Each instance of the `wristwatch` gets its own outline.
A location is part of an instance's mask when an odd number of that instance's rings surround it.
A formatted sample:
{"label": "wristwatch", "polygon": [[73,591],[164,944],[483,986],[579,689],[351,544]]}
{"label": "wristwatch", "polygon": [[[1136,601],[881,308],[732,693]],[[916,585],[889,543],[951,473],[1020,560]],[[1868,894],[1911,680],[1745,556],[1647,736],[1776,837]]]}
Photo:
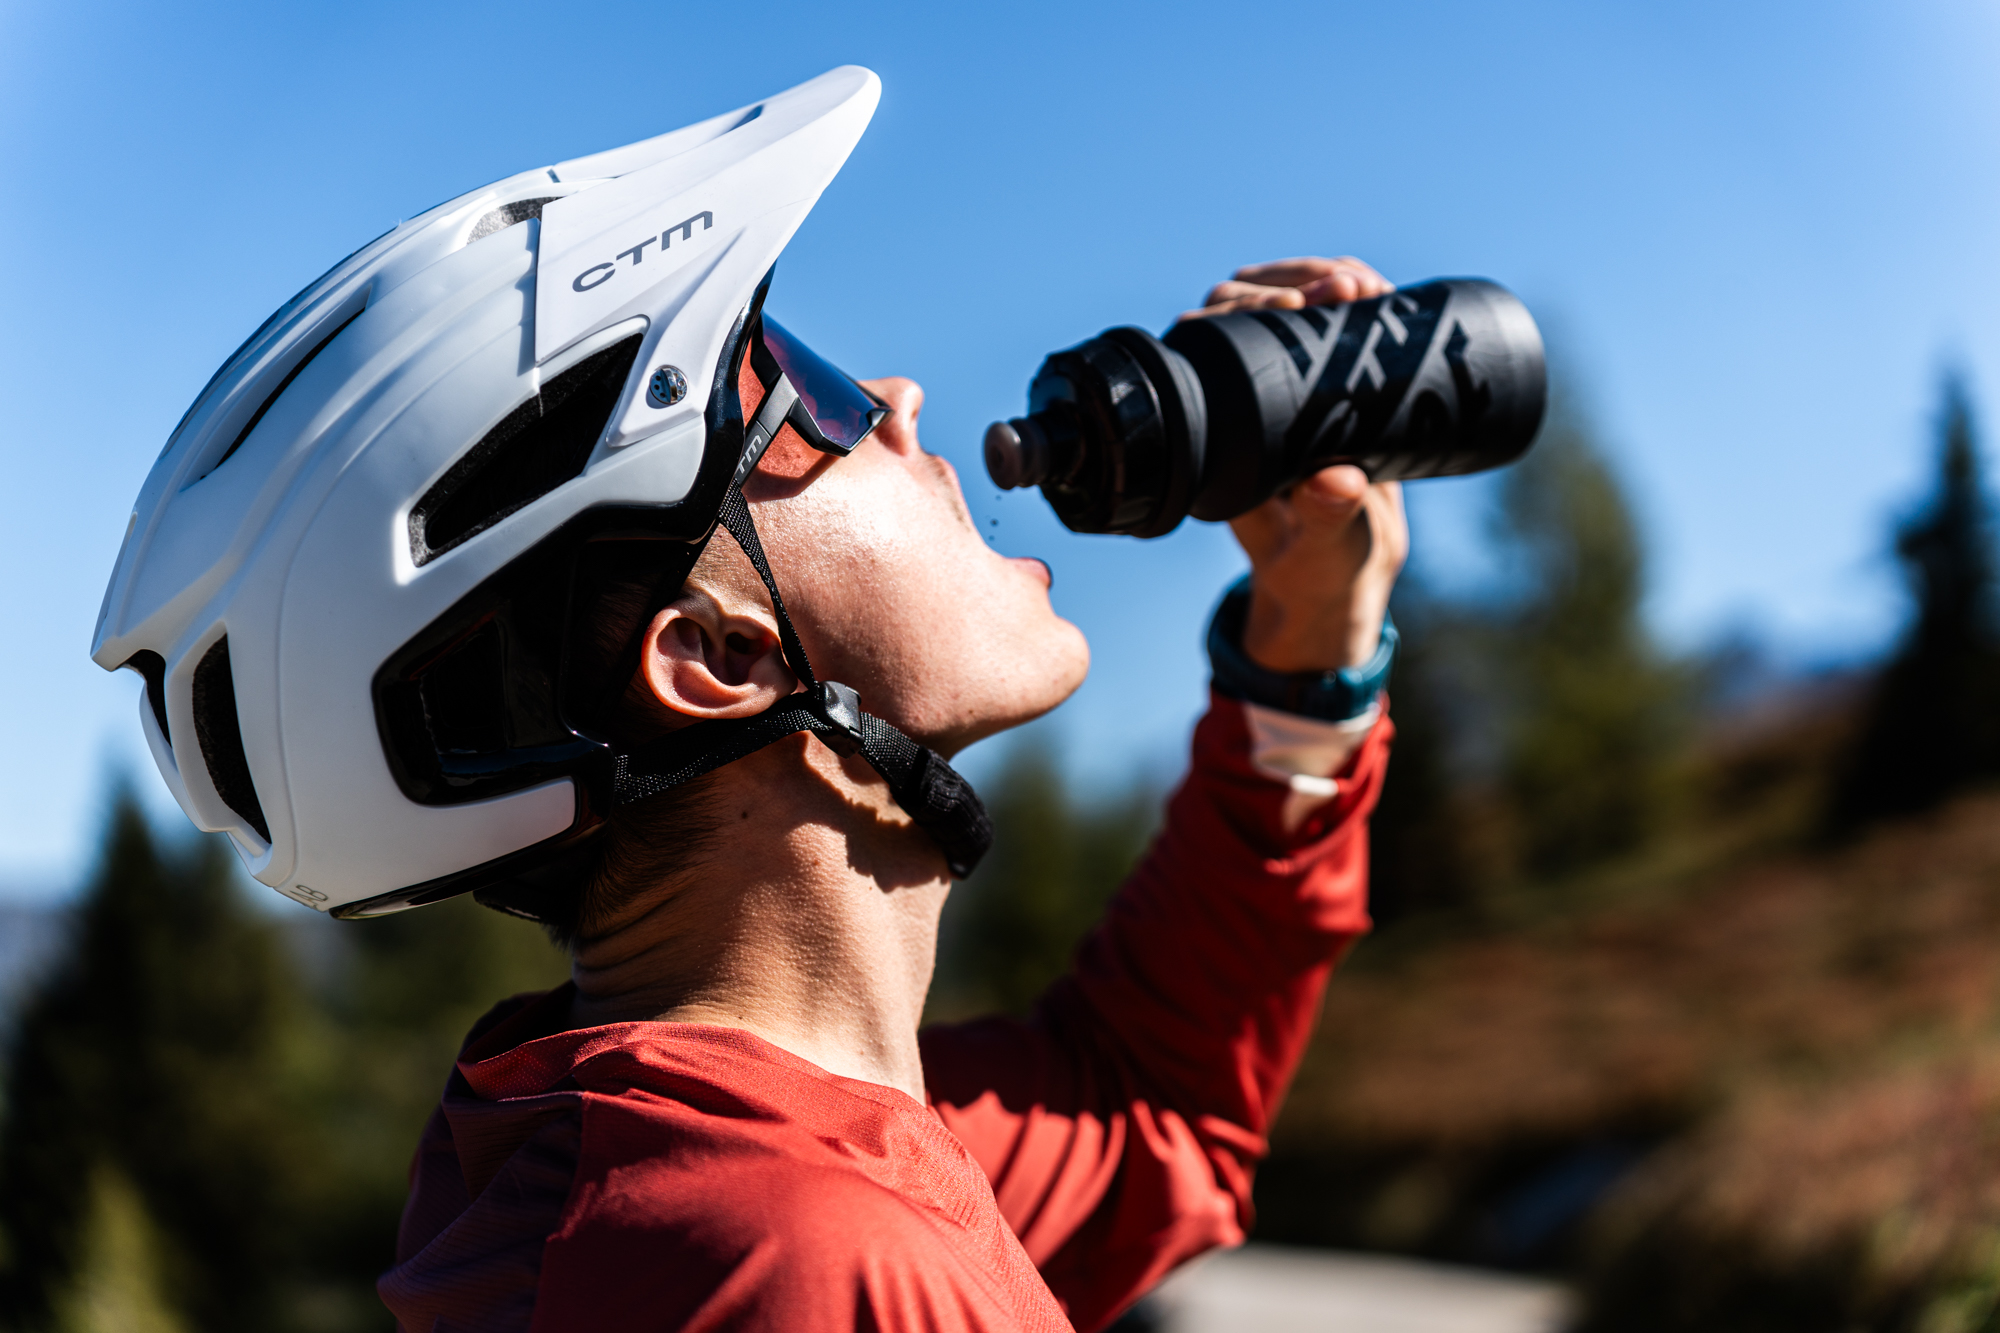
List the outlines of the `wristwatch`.
{"label": "wristwatch", "polygon": [[1269,670],[1254,663],[1242,646],[1252,583],[1246,574],[1226,592],[1211,621],[1207,635],[1207,650],[1211,661],[1213,689],[1228,697],[1324,721],[1344,721],[1360,716],[1373,706],[1387,683],[1399,641],[1398,632],[1386,612],[1377,651],[1362,665],[1331,670],[1282,673]]}

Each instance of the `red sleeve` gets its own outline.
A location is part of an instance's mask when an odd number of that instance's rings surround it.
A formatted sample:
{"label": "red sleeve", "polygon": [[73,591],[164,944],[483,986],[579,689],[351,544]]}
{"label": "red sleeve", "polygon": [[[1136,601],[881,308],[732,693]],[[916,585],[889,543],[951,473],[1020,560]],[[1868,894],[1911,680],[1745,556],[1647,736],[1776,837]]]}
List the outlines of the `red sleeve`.
{"label": "red sleeve", "polygon": [[1163,831],[1082,946],[1070,974],[1049,990],[1028,1022],[997,1019],[927,1030],[922,1048],[932,1103],[986,1172],[1007,1220],[1080,1331],[1099,1327],[1178,1264],[1210,1247],[1240,1243],[1249,1224],[1252,1169],[1266,1149],[1266,1132],[1306,1044],[1332,962],[1368,926],[1366,818],[1378,795],[1393,729],[1384,718],[1339,775],[1338,792],[1287,835],[1280,814],[1288,788],[1252,770],[1242,708],[1218,696],[1195,732],[1191,772],[1169,803]]}

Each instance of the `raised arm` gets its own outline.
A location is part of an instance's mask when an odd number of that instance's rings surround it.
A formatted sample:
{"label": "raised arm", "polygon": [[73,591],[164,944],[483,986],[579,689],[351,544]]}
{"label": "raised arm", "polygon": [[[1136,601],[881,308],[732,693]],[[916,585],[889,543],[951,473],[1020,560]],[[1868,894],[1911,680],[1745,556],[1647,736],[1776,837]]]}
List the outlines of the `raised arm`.
{"label": "raised arm", "polygon": [[[1381,638],[1389,591],[1408,547],[1399,492],[1346,466],[1326,469],[1233,524],[1253,566],[1247,598],[1227,602],[1210,646],[1217,655],[1217,695],[1196,733],[1189,776],[1170,801],[1163,831],[1080,950],[1074,967],[1025,1022],[997,1019],[927,1031],[923,1055],[931,1101],[991,1179],[1002,1211],[1080,1330],[1098,1327],[1177,1264],[1211,1246],[1241,1242],[1249,1223],[1251,1171],[1308,1037],[1332,961],[1366,928],[1367,817],[1379,789],[1392,730],[1368,687],[1345,716],[1304,717],[1272,706],[1287,678],[1342,670],[1349,681],[1377,680],[1388,652]],[[1388,285],[1358,261],[1299,260],[1247,269],[1209,294],[1212,306],[1282,305],[1376,294]]]}

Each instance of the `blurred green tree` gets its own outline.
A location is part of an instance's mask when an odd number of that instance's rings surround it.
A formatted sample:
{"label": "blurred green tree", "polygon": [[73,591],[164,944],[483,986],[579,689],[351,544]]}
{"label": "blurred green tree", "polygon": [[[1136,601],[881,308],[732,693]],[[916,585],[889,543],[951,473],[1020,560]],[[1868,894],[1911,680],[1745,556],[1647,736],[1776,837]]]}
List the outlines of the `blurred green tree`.
{"label": "blurred green tree", "polygon": [[1925,810],[1968,784],[2000,775],[2000,641],[1994,620],[1993,510],[1983,483],[1971,403],[1963,380],[1951,375],[1942,388],[1936,485],[1930,498],[1897,532],[1896,545],[1915,603],[1915,615],[1899,649],[1882,672],[1828,808],[1827,831],[1836,835],[1854,831],[1874,819]]}
{"label": "blurred green tree", "polygon": [[1530,455],[1505,475],[1494,534],[1503,569],[1520,594],[1494,621],[1485,664],[1500,694],[1499,783],[1512,817],[1521,870],[1532,876],[1560,875],[1638,846],[1655,828],[1691,694],[1691,673],[1661,655],[1640,617],[1646,567],[1635,521],[1617,479],[1575,407],[1558,402]]}
{"label": "blurred green tree", "polygon": [[930,1017],[953,1019],[996,1010],[1024,1016],[1043,989],[1065,970],[1074,949],[1143,850],[1157,821],[1161,791],[1141,780],[1098,800],[1085,799],[1064,777],[1057,752],[1045,737],[1031,732],[1013,742],[999,774],[984,793],[997,832],[993,848],[973,876],[955,888],[946,908]]}
{"label": "blurred green tree", "polygon": [[1409,570],[1400,581],[1391,606],[1401,640],[1389,690],[1396,740],[1380,799],[1370,823],[1370,909],[1379,926],[1412,914],[1464,906],[1470,899],[1475,884],[1464,826],[1467,813],[1453,754],[1458,718],[1447,697],[1450,688],[1441,658],[1453,656],[1463,640],[1453,608],[1431,594],[1415,570]]}
{"label": "blurred green tree", "polygon": [[347,1287],[372,1293],[372,1282],[393,1263],[396,1229],[407,1191],[409,1162],[424,1125],[436,1107],[464,1036],[479,1016],[508,995],[558,986],[568,978],[568,955],[551,945],[537,925],[482,907],[467,896],[384,917],[356,921],[302,920],[297,929],[323,934],[336,964],[327,970],[316,997],[340,1032],[346,1056],[340,1081],[326,1090],[320,1110],[332,1132],[326,1145],[345,1184],[319,1256]]}
{"label": "blurred green tree", "polygon": [[273,925],[249,912],[234,884],[230,857],[217,840],[203,840],[179,855],[159,849],[129,791],[114,799],[104,860],[75,918],[69,955],[26,1006],[16,1030],[8,1067],[6,1121],[0,1133],[0,1221],[6,1245],[0,1309],[14,1327],[39,1329],[122,1309],[125,1318],[162,1327],[262,1330],[292,1326],[312,1215],[334,1186],[314,1148],[309,1089],[320,1080],[310,1026]]}
{"label": "blurred green tree", "polygon": [[316,1333],[393,1327],[372,1286],[391,1260],[411,1154],[466,1031],[483,1010],[512,992],[560,984],[568,965],[537,928],[461,899],[384,919],[347,923],[296,912],[273,918],[253,910],[240,890],[232,856],[218,838],[163,850],[128,792],[115,796],[102,865],[77,910],[68,955],[24,1007],[7,1061],[5,1122],[0,1124],[0,1327],[28,1330],[287,1330]]}

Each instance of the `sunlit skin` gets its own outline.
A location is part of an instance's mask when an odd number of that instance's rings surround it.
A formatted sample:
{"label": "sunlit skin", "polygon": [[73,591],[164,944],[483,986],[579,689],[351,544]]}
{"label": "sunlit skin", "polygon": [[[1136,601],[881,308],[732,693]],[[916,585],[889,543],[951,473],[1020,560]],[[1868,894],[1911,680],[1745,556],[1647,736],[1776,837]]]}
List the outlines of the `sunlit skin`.
{"label": "sunlit skin", "polygon": [[[743,1028],[829,1071],[924,1096],[916,1039],[949,880],[941,855],[861,758],[842,759],[805,733],[717,771],[718,808],[728,823],[717,852],[604,919],[587,921],[575,954],[573,1025],[652,1019]],[[1085,678],[1089,653],[1081,632],[1052,611],[1046,566],[993,552],[969,518],[953,468],[917,443],[922,390],[906,378],[864,382],[893,412],[848,458],[833,460],[781,439],[745,490],[772,566],[816,673],[856,688],[864,706],[944,754],[1043,714],[1067,698]],[[1345,466],[1326,469],[1232,523],[1253,567],[1253,593],[1244,646],[1257,662],[1283,672],[1357,665],[1374,653],[1390,590],[1408,548],[1400,491]],[[780,651],[771,605],[744,557],[718,535],[682,595],[649,623],[633,693],[663,726],[757,714],[798,686]],[[1212,291],[1202,314],[1376,296],[1391,286],[1358,259],[1303,259],[1246,268]]]}

